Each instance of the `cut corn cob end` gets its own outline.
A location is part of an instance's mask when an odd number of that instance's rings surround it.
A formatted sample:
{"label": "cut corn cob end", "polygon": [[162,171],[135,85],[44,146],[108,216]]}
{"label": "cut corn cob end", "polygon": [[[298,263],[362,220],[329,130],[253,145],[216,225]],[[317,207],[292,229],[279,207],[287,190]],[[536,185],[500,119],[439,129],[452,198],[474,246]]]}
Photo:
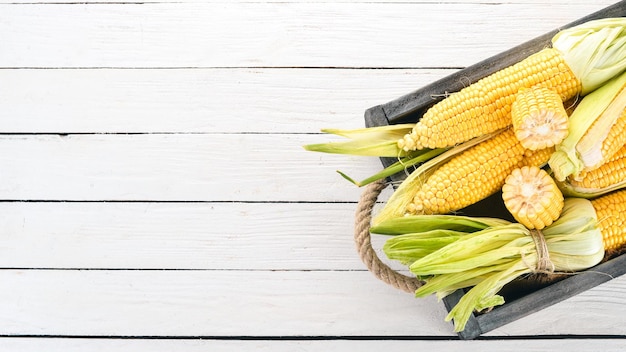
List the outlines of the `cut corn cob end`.
{"label": "cut corn cob end", "polygon": [[506,207],[516,220],[529,229],[536,229],[540,230],[554,222],[561,214],[564,204],[564,197],[554,181],[546,171],[535,166],[525,166],[523,167],[514,169],[506,179],[502,189],[502,197]]}
{"label": "cut corn cob end", "polygon": [[511,117],[515,134],[524,148],[535,150],[553,146],[561,142],[568,135],[568,116],[560,96],[556,91],[543,87],[536,87],[532,88],[520,88],[512,105]]}

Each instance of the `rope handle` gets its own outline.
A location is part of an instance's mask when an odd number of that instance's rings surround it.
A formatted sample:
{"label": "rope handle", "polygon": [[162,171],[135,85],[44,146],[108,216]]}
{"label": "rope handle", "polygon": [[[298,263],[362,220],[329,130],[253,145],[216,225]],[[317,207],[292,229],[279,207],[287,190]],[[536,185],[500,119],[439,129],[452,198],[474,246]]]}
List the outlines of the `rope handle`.
{"label": "rope handle", "polygon": [[409,293],[414,293],[422,284],[417,278],[404,275],[399,273],[384,263],[377,255],[371,244],[371,235],[369,230],[371,225],[371,216],[373,208],[380,193],[386,188],[387,184],[382,179],[367,185],[358,203],[355,218],[355,229],[354,238],[357,249],[361,259],[369,271],[373,273],[380,280],[396,288]]}

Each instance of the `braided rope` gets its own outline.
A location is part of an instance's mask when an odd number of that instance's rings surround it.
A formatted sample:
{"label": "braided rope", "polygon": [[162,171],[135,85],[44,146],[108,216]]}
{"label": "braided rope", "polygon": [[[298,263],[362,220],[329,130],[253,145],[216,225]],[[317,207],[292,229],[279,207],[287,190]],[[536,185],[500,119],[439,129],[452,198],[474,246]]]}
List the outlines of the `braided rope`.
{"label": "braided rope", "polygon": [[377,255],[371,244],[370,226],[372,210],[379,195],[386,186],[384,180],[380,180],[367,185],[362,195],[357,206],[355,221],[355,231],[354,238],[357,249],[361,259],[368,269],[371,272],[380,280],[396,288],[413,294],[422,284],[417,278],[406,276],[397,272],[381,261]]}

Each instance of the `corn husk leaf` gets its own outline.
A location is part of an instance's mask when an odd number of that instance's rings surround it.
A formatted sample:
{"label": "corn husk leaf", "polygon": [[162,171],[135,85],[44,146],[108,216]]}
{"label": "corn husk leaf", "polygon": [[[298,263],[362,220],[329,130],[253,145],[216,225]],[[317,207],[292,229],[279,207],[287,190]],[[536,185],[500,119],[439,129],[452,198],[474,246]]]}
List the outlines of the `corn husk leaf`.
{"label": "corn husk leaf", "polygon": [[463,331],[467,322],[473,311],[480,311],[504,304],[505,302],[504,298],[497,294],[505,285],[529,272],[528,266],[521,260],[516,260],[507,269],[496,271],[492,274],[487,276],[479,283],[467,292],[451,310],[444,320],[449,321],[454,320],[455,328],[456,332]]}
{"label": "corn husk leaf", "polygon": [[[537,265],[538,257],[535,243],[530,235],[530,231],[520,224],[514,223],[498,224],[477,230],[477,226],[467,226],[469,232],[457,231],[447,239],[451,242],[436,250],[441,243],[428,243],[429,235],[437,230],[431,229],[423,233],[402,235],[388,239],[396,244],[384,247],[385,253],[391,258],[395,255],[394,251],[402,251],[404,262],[410,263],[409,270],[426,283],[415,292],[418,297],[434,294],[441,298],[460,288],[469,288],[455,307],[451,310],[446,319],[455,321],[455,331],[463,331],[472,312],[485,310],[504,303],[504,298],[496,294],[508,283],[526,274],[534,272]],[[600,262],[604,255],[602,235],[597,227],[597,216],[590,201],[580,198],[566,198],[561,217],[542,230],[548,249],[550,260],[557,272],[574,272],[589,268]],[[417,242],[430,248],[424,252],[416,251],[416,258],[409,257],[411,246],[416,246]],[[410,236],[415,236],[416,242],[411,243]],[[484,217],[476,223],[485,223]],[[395,239],[402,236],[401,242]],[[446,219],[439,216],[439,221]],[[420,217],[433,217],[425,215]]]}
{"label": "corn husk leaf", "polygon": [[396,174],[405,170],[415,165],[429,160],[439,155],[448,149],[442,148],[440,149],[424,149],[412,152],[407,156],[399,159],[400,160],[385,168],[379,172],[360,181],[358,181],[344,173],[338,170],[337,172],[344,178],[350,182],[360,187],[361,187],[376,181]]}
{"label": "corn husk leaf", "polygon": [[576,76],[582,81],[582,94],[585,95],[593,91],[610,79],[618,75],[626,69],[626,18],[621,17],[593,20],[561,31],[552,38],[552,46],[562,53],[568,65]]}
{"label": "corn husk leaf", "polygon": [[[414,262],[409,268],[412,273],[419,277],[441,274],[462,272],[491,264],[501,259],[513,256],[520,253],[520,249],[534,244],[532,238],[527,236],[528,230],[521,224],[513,223],[507,225],[492,227],[466,235],[453,243]],[[522,239],[525,243],[519,243],[517,247],[508,245],[518,239]]]}
{"label": "corn husk leaf", "polygon": [[[549,161],[550,167],[554,174],[556,180],[563,182],[570,175],[576,177],[583,169],[595,166],[604,158],[598,154],[602,143],[624,108],[626,99],[626,71],[590,94],[584,97],[569,118],[569,134],[556,148]],[[602,126],[595,133],[586,135],[587,131],[599,118],[602,122]]]}
{"label": "corn husk leaf", "polygon": [[304,150],[337,154],[345,154],[361,156],[398,157],[406,156],[408,153],[397,147],[397,141],[403,137],[406,133],[410,133],[415,124],[396,124],[394,125],[381,126],[362,128],[349,130],[335,129],[330,128],[321,130],[322,132],[348,138],[350,141],[336,142],[331,142],[305,145]]}
{"label": "corn husk leaf", "polygon": [[386,241],[383,250],[386,252],[389,259],[396,260],[405,265],[409,265],[418,259],[424,257],[437,250],[456,241],[466,233],[453,230],[438,229],[419,233],[412,233],[396,236]]}
{"label": "corn husk leaf", "polygon": [[371,233],[390,235],[398,235],[402,234],[427,232],[433,230],[442,229],[456,231],[461,231],[468,233],[478,231],[490,227],[509,224],[510,222],[506,220],[496,218],[463,216],[457,215],[409,215],[407,216],[388,219],[370,228]]}
{"label": "corn husk leaf", "polygon": [[557,185],[563,194],[565,196],[572,197],[576,197],[589,199],[593,199],[606,194],[626,187],[626,179],[606,187],[600,188],[590,187],[586,187],[574,185],[568,181],[570,179],[566,179],[564,182],[556,181]]}

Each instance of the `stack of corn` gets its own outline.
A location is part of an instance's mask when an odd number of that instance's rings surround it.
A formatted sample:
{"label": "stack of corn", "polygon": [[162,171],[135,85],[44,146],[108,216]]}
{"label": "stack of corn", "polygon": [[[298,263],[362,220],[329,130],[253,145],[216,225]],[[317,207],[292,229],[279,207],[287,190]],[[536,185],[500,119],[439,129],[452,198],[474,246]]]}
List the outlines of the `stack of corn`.
{"label": "stack of corn", "polygon": [[[418,292],[418,296],[434,293],[441,297],[457,289],[473,287],[450,313],[448,319],[454,319],[457,330],[462,330],[470,314],[503,303],[503,298],[495,295],[503,285],[528,272],[583,270],[599,263],[606,253],[626,245],[626,227],[620,218],[620,210],[626,205],[626,168],[626,89],[626,18],[610,18],[590,22],[559,32],[552,40],[552,45],[516,64],[476,82],[444,99],[429,109],[417,123],[389,129],[376,128],[356,130],[353,135],[376,132],[377,140],[368,146],[367,139],[357,138],[343,147],[331,144],[305,146],[308,150],[365,154],[363,150],[385,149],[384,155],[415,159],[420,164],[396,189],[372,222],[372,232],[393,236],[384,247],[387,256],[409,265],[412,272],[426,283]],[[449,215],[500,191],[504,205],[515,219],[513,223],[500,219],[481,220],[477,226],[460,231],[454,225],[459,215]],[[537,254],[541,246],[547,247],[548,255]],[[549,256],[548,267],[538,263]],[[347,136],[351,133],[333,131]],[[394,170],[403,165],[404,158]]]}

